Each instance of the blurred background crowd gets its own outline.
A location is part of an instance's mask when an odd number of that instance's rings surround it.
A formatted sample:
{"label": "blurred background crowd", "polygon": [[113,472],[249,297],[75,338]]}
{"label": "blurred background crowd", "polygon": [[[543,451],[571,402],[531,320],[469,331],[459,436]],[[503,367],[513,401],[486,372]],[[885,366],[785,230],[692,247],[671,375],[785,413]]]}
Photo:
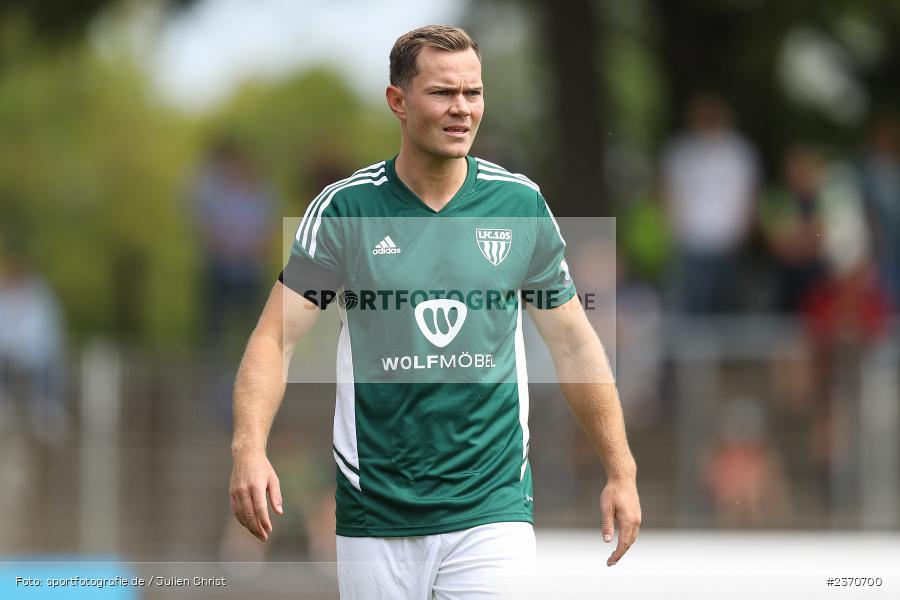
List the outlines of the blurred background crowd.
{"label": "blurred background crowd", "polygon": [[[640,0],[373,2],[240,2],[236,0],[95,0],[75,3],[11,0],[0,6],[0,504],[0,549],[6,554],[115,552],[128,557],[252,560],[271,555],[327,560],[333,551],[333,466],[330,449],[333,385],[290,385],[269,448],[285,489],[286,515],[265,549],[232,522],[228,501],[230,389],[240,352],[283,261],[282,217],[297,217],[323,186],[398,151],[398,126],[383,101],[388,52],[396,36],[418,25],[442,21],[466,27],[482,47],[487,109],[473,153],[533,178],[559,217],[616,217],[616,372],[639,474],[646,528],[900,529],[900,364],[896,320],[900,296],[900,5],[890,0]],[[537,385],[532,392],[532,449],[538,525],[598,527],[602,469],[554,385]]]}

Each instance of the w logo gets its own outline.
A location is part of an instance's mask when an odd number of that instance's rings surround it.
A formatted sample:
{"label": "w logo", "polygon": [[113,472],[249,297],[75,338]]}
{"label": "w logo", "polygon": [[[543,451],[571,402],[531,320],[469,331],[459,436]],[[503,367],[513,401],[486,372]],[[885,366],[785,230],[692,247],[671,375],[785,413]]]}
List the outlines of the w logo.
{"label": "w logo", "polygon": [[450,344],[460,331],[467,315],[467,306],[459,301],[448,299],[435,299],[421,302],[415,307],[415,318],[421,332],[429,342],[438,347],[442,348]]}

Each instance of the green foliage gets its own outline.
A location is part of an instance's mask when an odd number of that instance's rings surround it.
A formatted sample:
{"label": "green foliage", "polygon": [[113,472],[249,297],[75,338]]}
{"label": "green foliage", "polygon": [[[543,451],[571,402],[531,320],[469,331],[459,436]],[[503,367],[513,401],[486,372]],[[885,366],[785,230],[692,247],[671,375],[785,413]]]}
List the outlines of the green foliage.
{"label": "green foliage", "polygon": [[14,20],[24,24],[48,42],[57,44],[71,41],[78,38],[94,17],[117,0],[79,0],[75,2],[28,0],[4,0],[0,5],[0,21],[6,22]]}
{"label": "green foliage", "polygon": [[618,232],[619,240],[619,248],[633,274],[643,280],[661,283],[664,272],[668,265],[672,250],[670,237],[664,214],[658,200],[648,196],[641,196],[634,199],[625,211],[619,222]]}
{"label": "green foliage", "polygon": [[[64,53],[46,49],[24,26],[0,22],[0,149],[0,244],[4,237],[24,239],[29,260],[54,288],[64,309],[69,336],[76,344],[97,333],[140,344],[184,345],[201,329],[198,249],[188,216],[185,195],[210,143],[225,134],[242,142],[268,183],[278,194],[284,216],[299,215],[317,191],[312,181],[313,166],[323,148],[328,148],[347,165],[347,173],[396,149],[396,126],[387,110],[375,111],[360,104],[335,75],[316,70],[281,82],[246,89],[220,111],[204,119],[190,119],[158,103],[140,71],[126,59],[102,56],[87,43],[72,46]],[[272,224],[272,280],[280,267],[282,238],[280,221]]]}
{"label": "green foliage", "polygon": [[83,46],[62,54],[48,51],[31,39],[4,57],[0,78],[0,190],[0,221],[3,231],[27,239],[28,252],[36,269],[47,277],[61,298],[74,339],[96,332],[168,339],[185,330],[189,305],[172,301],[168,294],[147,283],[163,277],[173,288],[189,281],[178,251],[186,246],[186,238],[173,201],[183,163],[191,151],[191,129],[177,116],[151,103],[138,73],[126,63],[101,59]]}
{"label": "green foliage", "polygon": [[205,127],[210,136],[227,135],[236,139],[248,149],[266,177],[273,181],[281,192],[283,217],[301,215],[307,204],[320,190],[315,189],[315,165],[325,156],[344,166],[347,175],[358,168],[387,157],[397,151],[399,135],[397,124],[385,105],[380,111],[362,103],[338,76],[326,70],[314,69],[269,86],[248,86],[220,111],[213,115]]}
{"label": "green foliage", "polygon": [[644,46],[637,41],[624,36],[612,36],[608,37],[602,76],[608,93],[610,105],[610,113],[616,116],[612,120],[608,129],[615,129],[615,135],[628,140],[635,140],[647,147],[654,142],[663,123],[667,108],[662,91],[663,83],[655,56]]}
{"label": "green foliage", "polygon": [[[300,217],[325,184],[347,176],[357,169],[390,156],[398,150],[398,126],[386,106],[379,110],[362,104],[337,74],[314,68],[270,85],[248,85],[201,126],[208,143],[227,137],[241,146],[269,189],[276,190],[278,222],[273,224],[268,264],[273,281],[283,265],[294,231],[285,231],[283,220]],[[321,165],[328,165],[330,175],[327,181],[322,181]]]}

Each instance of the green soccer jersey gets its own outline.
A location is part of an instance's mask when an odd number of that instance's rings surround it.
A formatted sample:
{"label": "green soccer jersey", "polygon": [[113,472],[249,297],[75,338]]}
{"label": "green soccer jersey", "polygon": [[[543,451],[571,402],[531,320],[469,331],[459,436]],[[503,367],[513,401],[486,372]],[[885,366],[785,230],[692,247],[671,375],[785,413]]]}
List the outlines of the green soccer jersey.
{"label": "green soccer jersey", "polygon": [[333,453],[336,464],[337,534],[347,536],[406,536],[442,533],[500,521],[532,521],[532,487],[528,456],[528,392],[522,324],[523,300],[545,309],[563,304],[576,294],[564,257],[565,243],[537,184],[487,161],[467,156],[468,174],[462,187],[443,209],[436,213],[412,193],[396,175],[393,159],[372,165],[328,187],[310,203],[298,229],[281,281],[319,306],[340,312]]}

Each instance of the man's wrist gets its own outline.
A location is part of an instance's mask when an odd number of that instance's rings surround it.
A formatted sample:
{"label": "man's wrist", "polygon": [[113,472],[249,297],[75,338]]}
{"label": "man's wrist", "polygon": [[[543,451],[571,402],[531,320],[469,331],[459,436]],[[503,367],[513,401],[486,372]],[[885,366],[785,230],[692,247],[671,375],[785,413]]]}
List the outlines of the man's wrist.
{"label": "man's wrist", "polygon": [[630,465],[625,465],[615,469],[607,469],[607,480],[614,482],[630,482],[632,483],[636,481],[637,469],[636,464],[632,461]]}
{"label": "man's wrist", "polygon": [[260,453],[265,454],[266,448],[266,443],[255,440],[242,440],[238,441],[233,441],[231,445],[231,450],[232,456]]}

